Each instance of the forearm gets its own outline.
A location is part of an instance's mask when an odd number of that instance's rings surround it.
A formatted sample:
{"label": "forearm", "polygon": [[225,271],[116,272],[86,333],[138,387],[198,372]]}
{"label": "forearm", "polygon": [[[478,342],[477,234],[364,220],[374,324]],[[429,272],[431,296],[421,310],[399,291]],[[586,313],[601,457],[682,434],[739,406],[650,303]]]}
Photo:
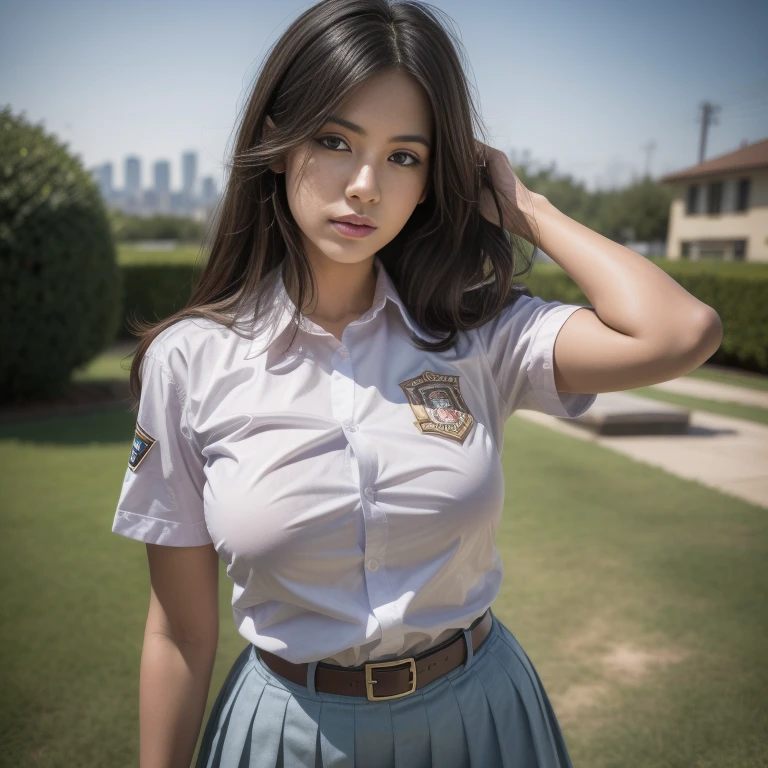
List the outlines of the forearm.
{"label": "forearm", "polygon": [[716,312],[691,294],[661,269],[643,256],[603,236],[565,215],[541,195],[535,195],[535,217],[540,235],[539,247],[578,284],[602,322],[617,331],[635,338],[655,341],[674,336],[678,339],[687,334],[694,336],[719,322]]}
{"label": "forearm", "polygon": [[216,650],[216,644],[192,645],[178,645],[167,636],[153,631],[148,627],[144,639],[140,671],[140,768],[189,768],[194,752],[204,715]]}

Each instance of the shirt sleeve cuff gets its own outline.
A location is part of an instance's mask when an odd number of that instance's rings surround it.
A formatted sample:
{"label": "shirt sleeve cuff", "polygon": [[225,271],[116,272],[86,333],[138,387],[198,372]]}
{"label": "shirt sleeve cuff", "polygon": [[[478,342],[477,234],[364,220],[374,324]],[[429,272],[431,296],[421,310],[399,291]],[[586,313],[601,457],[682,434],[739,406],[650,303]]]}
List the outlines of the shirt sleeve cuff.
{"label": "shirt sleeve cuff", "polygon": [[533,390],[545,413],[564,418],[575,418],[586,412],[595,402],[597,394],[563,393],[557,392],[554,376],[553,357],[556,338],[567,319],[576,311],[585,307],[578,305],[564,305],[549,314],[539,330],[534,342],[528,372]]}
{"label": "shirt sleeve cuff", "polygon": [[200,546],[213,543],[204,522],[196,524],[184,524],[143,515],[117,508],[113,524],[112,532],[143,542],[171,546]]}

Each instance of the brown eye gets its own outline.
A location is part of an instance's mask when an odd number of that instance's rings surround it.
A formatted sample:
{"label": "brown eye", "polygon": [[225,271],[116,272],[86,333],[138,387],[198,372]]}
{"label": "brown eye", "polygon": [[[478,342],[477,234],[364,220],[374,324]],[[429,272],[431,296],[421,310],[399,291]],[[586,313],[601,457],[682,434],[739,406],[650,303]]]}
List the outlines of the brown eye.
{"label": "brown eye", "polygon": [[[346,146],[346,142],[340,137],[333,135],[327,136],[315,138],[314,141],[330,151],[343,151],[335,147],[329,146],[323,142],[330,141],[340,142]],[[403,167],[413,167],[417,165],[421,162],[418,158],[410,153],[404,151],[400,151],[393,154],[393,157],[399,155],[411,159],[412,162],[408,163],[402,162],[396,162],[395,165],[399,165]]]}

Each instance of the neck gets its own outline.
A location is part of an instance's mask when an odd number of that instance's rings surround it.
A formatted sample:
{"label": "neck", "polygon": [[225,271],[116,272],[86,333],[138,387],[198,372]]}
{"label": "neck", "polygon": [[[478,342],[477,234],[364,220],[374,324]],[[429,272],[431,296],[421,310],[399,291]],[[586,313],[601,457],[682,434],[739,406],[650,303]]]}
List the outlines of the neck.
{"label": "neck", "polygon": [[[313,302],[307,296],[302,312],[304,316],[314,321],[337,323],[360,316],[370,309],[374,297],[377,277],[374,264],[374,256],[360,262],[349,264],[340,263],[326,257],[310,258],[310,262],[317,288]],[[296,284],[286,282],[286,290],[294,304],[298,306],[298,292]]]}

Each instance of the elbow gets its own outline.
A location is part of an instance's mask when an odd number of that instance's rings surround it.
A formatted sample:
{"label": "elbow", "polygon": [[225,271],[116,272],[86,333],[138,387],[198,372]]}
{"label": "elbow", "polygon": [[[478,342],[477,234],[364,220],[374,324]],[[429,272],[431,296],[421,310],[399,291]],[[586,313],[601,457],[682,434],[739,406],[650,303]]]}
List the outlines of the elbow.
{"label": "elbow", "polygon": [[724,331],[722,322],[716,311],[705,304],[700,318],[695,325],[695,329],[692,334],[688,353],[699,362],[696,367],[706,362],[719,348],[722,342]]}

